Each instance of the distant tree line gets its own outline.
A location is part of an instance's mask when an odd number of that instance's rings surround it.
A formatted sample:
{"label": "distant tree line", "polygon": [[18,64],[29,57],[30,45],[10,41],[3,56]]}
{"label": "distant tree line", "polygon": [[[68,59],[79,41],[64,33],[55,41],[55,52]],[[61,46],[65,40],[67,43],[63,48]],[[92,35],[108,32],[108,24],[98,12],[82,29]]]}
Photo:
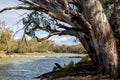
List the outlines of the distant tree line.
{"label": "distant tree line", "polygon": [[34,38],[30,40],[25,41],[27,40],[24,38],[19,39],[15,40],[14,39],[12,35],[13,33],[12,29],[11,31],[7,26],[6,28],[6,23],[4,21],[0,21],[0,51],[4,51],[9,54],[12,53],[25,53],[30,52],[30,53],[34,52],[45,53],[79,53],[84,51],[84,49],[82,45],[80,44],[69,46],[65,45],[61,45],[61,46],[55,44],[51,41],[49,40],[45,40],[41,42],[37,42],[36,38]]}

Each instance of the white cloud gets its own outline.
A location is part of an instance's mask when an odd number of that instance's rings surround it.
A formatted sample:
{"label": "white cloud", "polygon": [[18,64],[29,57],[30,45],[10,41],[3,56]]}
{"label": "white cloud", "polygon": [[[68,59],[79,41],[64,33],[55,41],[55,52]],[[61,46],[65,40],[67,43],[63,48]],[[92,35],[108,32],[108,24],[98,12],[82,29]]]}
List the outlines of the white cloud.
{"label": "white cloud", "polygon": [[37,37],[42,38],[47,36],[49,34],[47,32],[39,30],[40,31],[36,31],[35,33]]}
{"label": "white cloud", "polygon": [[41,37],[46,37],[48,35],[46,34],[41,34],[42,35],[39,37],[43,38]]}
{"label": "white cloud", "polygon": [[15,36],[14,39],[16,40],[22,38],[19,36]]}
{"label": "white cloud", "polygon": [[68,40],[68,38],[66,37],[54,36],[55,37],[51,37],[50,40],[52,40],[56,42],[64,42]]}
{"label": "white cloud", "polygon": [[62,36],[54,36],[49,39],[50,40],[52,40],[55,44],[64,45],[62,44],[67,45],[71,45],[78,44],[78,42],[74,42],[74,41],[76,38],[72,36],[66,36],[68,35],[64,36],[66,35]]}

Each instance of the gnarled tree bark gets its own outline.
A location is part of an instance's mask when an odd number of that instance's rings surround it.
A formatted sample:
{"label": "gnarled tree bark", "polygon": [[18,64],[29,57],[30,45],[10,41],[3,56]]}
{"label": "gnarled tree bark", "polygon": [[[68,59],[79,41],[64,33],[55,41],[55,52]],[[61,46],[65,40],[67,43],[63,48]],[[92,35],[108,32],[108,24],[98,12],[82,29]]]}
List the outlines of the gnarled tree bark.
{"label": "gnarled tree bark", "polygon": [[113,32],[109,23],[102,7],[99,1],[97,0],[89,0],[85,1],[87,0],[82,0],[81,2],[84,9],[83,10],[84,15],[85,13],[85,17],[91,25],[90,36],[89,38],[91,39],[90,42],[92,44],[88,44],[94,49],[94,53],[93,54],[95,53],[96,54],[96,58],[95,63],[97,63],[98,67],[104,69],[106,73],[110,73],[112,75],[116,76],[117,72],[118,62],[118,56],[117,52],[115,39],[113,33]]}

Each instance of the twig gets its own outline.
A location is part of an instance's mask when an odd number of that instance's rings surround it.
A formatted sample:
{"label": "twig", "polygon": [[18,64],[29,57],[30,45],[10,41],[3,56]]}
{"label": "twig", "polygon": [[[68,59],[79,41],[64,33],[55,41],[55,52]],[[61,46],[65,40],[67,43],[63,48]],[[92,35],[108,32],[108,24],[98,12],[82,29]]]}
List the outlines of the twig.
{"label": "twig", "polygon": [[15,10],[19,9],[28,10],[34,10],[34,7],[25,7],[21,6],[17,6],[15,7],[11,7],[5,8],[1,10],[0,9],[0,13],[1,13],[8,10]]}

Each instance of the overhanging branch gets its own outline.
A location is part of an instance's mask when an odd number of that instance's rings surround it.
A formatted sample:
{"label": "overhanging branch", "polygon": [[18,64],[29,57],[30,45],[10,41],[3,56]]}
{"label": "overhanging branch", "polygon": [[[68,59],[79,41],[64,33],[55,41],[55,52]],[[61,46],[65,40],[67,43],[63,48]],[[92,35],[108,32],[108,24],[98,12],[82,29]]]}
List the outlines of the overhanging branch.
{"label": "overhanging branch", "polygon": [[38,42],[42,42],[44,40],[48,39],[52,36],[61,34],[61,32],[53,32],[55,33],[51,33],[47,36],[42,38],[38,38],[36,35],[36,38]]}
{"label": "overhanging branch", "polygon": [[11,7],[5,8],[1,10],[0,9],[0,13],[1,13],[8,10],[15,10],[19,9],[28,10],[34,10],[36,8],[32,7],[25,7],[21,6],[17,6],[15,7]]}
{"label": "overhanging branch", "polygon": [[37,5],[33,3],[26,0],[17,0],[26,4],[29,4],[31,6],[37,6]]}
{"label": "overhanging branch", "polygon": [[58,27],[66,29],[66,31],[70,31],[81,32],[89,34],[88,33],[90,32],[85,29],[81,29],[79,28],[69,27],[61,24],[57,24],[57,26],[60,26]]}

